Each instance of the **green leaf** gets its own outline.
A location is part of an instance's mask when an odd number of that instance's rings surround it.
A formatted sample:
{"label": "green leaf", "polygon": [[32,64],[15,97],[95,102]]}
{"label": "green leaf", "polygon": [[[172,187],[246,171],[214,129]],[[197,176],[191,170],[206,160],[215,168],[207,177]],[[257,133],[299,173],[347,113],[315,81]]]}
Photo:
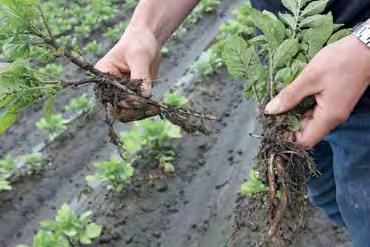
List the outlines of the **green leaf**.
{"label": "green leaf", "polygon": [[81,244],[87,245],[92,243],[91,239],[85,234],[84,234],[80,236],[79,241]]}
{"label": "green leaf", "polygon": [[20,157],[20,159],[30,166],[35,167],[41,165],[42,158],[42,154],[38,152],[35,152],[35,153],[24,155]]}
{"label": "green leaf", "polygon": [[88,238],[93,239],[99,237],[102,231],[102,227],[94,223],[91,223],[86,226],[85,232],[88,237]]}
{"label": "green leaf", "polygon": [[299,48],[298,45],[298,41],[295,39],[288,39],[279,45],[279,46],[274,56],[274,64],[275,68],[277,68],[281,66],[287,65],[297,53]]}
{"label": "green leaf", "polygon": [[329,0],[317,0],[319,1],[314,1],[309,3],[304,9],[302,12],[301,17],[304,17],[318,14],[323,12],[325,9]]}
{"label": "green leaf", "polygon": [[0,134],[3,133],[16,122],[19,113],[18,112],[10,111],[12,110],[7,110],[5,113],[0,116]]}
{"label": "green leaf", "polygon": [[181,138],[182,136],[181,132],[181,128],[180,127],[173,124],[167,121],[166,122],[166,131],[169,138],[175,138],[173,139]]}
{"label": "green leaf", "polygon": [[5,56],[9,59],[11,60],[24,59],[29,57],[30,53],[30,46],[27,44],[18,45],[14,44],[5,44],[3,47],[3,51]]}
{"label": "green leaf", "polygon": [[263,33],[266,38],[266,39],[273,48],[278,46],[284,39],[286,31],[285,28],[284,24],[274,15],[270,12],[266,11],[261,12],[256,10],[252,10],[254,11],[251,11],[251,16],[254,23],[257,28]]}
{"label": "green leaf", "polygon": [[54,230],[57,226],[57,225],[53,220],[45,219],[47,220],[42,220],[40,223],[40,225],[44,228],[46,228],[50,230]]}
{"label": "green leaf", "polygon": [[174,107],[180,107],[186,104],[187,104],[188,100],[182,95],[178,92],[172,91],[167,91],[164,96],[163,101],[167,104]]}
{"label": "green leaf", "polygon": [[246,76],[248,67],[251,60],[252,54],[253,54],[251,49],[248,49],[248,45],[246,41],[242,38],[238,36],[230,36],[225,42],[225,46],[223,47],[222,54],[222,58],[228,70],[229,74],[233,77],[242,77]]}
{"label": "green leaf", "polygon": [[50,96],[45,102],[43,107],[43,111],[44,117],[46,120],[46,121],[50,122],[53,114],[53,108],[55,103],[56,97],[57,96]]}
{"label": "green leaf", "polygon": [[257,171],[253,170],[251,170],[249,174],[249,178],[247,182],[245,182],[241,185],[240,192],[243,196],[245,196],[249,197],[254,195],[258,193],[265,192],[267,191],[267,186],[264,184],[259,180]]}
{"label": "green leaf", "polygon": [[295,18],[292,15],[288,14],[280,13],[278,14],[281,20],[286,24],[293,30],[297,29],[296,28],[296,22]]}
{"label": "green leaf", "polygon": [[327,44],[329,44],[339,40],[349,35],[350,31],[350,29],[343,29],[341,30],[340,30],[336,32],[331,36],[327,42]]}
{"label": "green leaf", "polygon": [[275,80],[275,81],[279,82],[280,81],[284,83],[285,84],[287,84],[291,82],[292,81],[291,78],[292,73],[290,68],[284,68],[280,70],[276,73]]}
{"label": "green leaf", "polygon": [[303,19],[300,23],[300,27],[302,28],[315,27],[320,26],[325,20],[326,17],[327,16],[318,14],[319,15],[313,15]]}
{"label": "green leaf", "polygon": [[287,117],[287,121],[289,125],[290,130],[294,132],[298,132],[299,131],[301,127],[299,118],[296,116],[292,114],[288,114]]}
{"label": "green leaf", "polygon": [[9,180],[8,182],[5,178],[1,177],[0,178],[0,191],[8,191],[12,189],[11,184],[10,186]]}
{"label": "green leaf", "polygon": [[311,59],[326,43],[332,34],[334,29],[333,18],[331,13],[328,13],[325,17],[320,25],[316,27],[307,29],[302,31],[302,42],[307,45],[307,49],[306,51],[308,60],[309,59]]}
{"label": "green leaf", "polygon": [[281,1],[283,5],[286,9],[288,9],[291,13],[295,14],[299,9],[299,8],[298,4],[296,0],[283,0]]}

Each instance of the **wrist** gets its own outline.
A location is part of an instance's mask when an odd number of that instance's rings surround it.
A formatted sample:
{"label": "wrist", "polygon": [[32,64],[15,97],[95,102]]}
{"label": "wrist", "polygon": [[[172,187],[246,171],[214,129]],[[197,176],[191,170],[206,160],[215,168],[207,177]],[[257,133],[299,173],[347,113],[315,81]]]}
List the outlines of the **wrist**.
{"label": "wrist", "polygon": [[368,79],[367,82],[369,86],[370,84],[370,47],[368,46],[364,43],[357,37],[355,35],[351,34],[345,38],[351,48],[350,49],[351,55],[356,57],[358,65],[362,67],[364,73]]}

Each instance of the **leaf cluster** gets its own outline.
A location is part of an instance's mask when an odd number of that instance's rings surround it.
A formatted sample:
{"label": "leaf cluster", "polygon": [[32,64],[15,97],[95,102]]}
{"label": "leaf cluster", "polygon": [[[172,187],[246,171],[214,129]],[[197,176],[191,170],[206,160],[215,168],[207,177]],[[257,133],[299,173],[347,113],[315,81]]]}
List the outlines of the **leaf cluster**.
{"label": "leaf cluster", "polygon": [[169,90],[169,91],[166,92],[164,96],[163,101],[164,102],[169,105],[173,107],[181,107],[187,104],[188,102],[187,98],[178,92]]}
{"label": "leaf cluster", "polygon": [[249,176],[248,180],[241,185],[240,191],[241,195],[248,197],[250,197],[258,193],[265,192],[269,189],[267,187],[259,178],[259,176],[257,171],[252,169],[249,174]]}
{"label": "leaf cluster", "polygon": [[[222,57],[231,76],[239,78],[243,78],[247,80],[245,94],[248,99],[255,99],[260,103],[265,102],[276,94],[295,79],[315,54],[324,46],[346,35],[348,30],[337,30],[340,26],[333,23],[333,18],[332,13],[322,14],[329,0],[283,0],[282,3],[288,10],[288,12],[275,15],[270,12],[266,11],[261,12],[251,8],[250,15],[255,26],[261,33],[261,34],[248,40],[236,35],[231,35],[225,43],[222,53]],[[290,117],[293,119],[294,115]]]}
{"label": "leaf cluster", "polygon": [[144,148],[147,148],[149,156],[152,160],[159,163],[159,166],[163,168],[166,172],[170,172],[174,171],[174,166],[171,161],[174,159],[174,152],[171,146],[171,141],[182,137],[181,131],[180,127],[173,125],[169,121],[156,118],[158,119],[147,119],[135,122],[129,131],[121,132],[120,135],[122,141],[129,159],[132,160],[140,159],[140,156],[138,152]]}
{"label": "leaf cluster", "polygon": [[[44,220],[40,222],[42,229],[38,231],[33,240],[33,247],[51,247],[49,246],[67,247],[74,246],[78,244],[91,244],[93,240],[100,236],[102,231],[102,227],[92,222],[91,218],[92,212],[90,211],[85,212],[80,215],[78,215],[70,209],[69,205],[63,204],[57,212],[57,214],[54,220]],[[26,245],[19,245],[16,247],[26,247]]]}
{"label": "leaf cluster", "polygon": [[12,188],[8,179],[13,176],[20,175],[24,173],[30,173],[36,168],[40,166],[42,161],[42,154],[38,152],[34,152],[36,153],[27,154],[20,156],[16,158],[9,154],[4,157],[0,162],[0,191],[6,190],[10,190]]}
{"label": "leaf cluster", "polygon": [[90,183],[96,182],[101,183],[107,183],[108,189],[118,192],[122,192],[125,188],[126,185],[130,180],[134,173],[134,169],[130,163],[126,163],[122,160],[112,156],[111,160],[107,161],[97,162],[93,164],[97,169],[97,175],[92,175],[86,176],[86,180]]}

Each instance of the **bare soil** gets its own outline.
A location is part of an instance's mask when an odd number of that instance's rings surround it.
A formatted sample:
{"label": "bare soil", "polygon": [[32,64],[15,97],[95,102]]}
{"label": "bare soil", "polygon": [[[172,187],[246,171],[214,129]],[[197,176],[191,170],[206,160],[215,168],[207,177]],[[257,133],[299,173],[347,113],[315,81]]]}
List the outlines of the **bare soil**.
{"label": "bare soil", "polygon": [[[10,192],[0,193],[0,246],[11,247],[21,243],[31,243],[32,237],[39,227],[39,220],[52,217],[63,202],[69,202],[77,212],[93,209],[95,221],[105,226],[103,234],[92,246],[109,247],[121,246],[142,247],[162,246],[167,247],[223,247],[227,245],[239,199],[237,192],[240,185],[247,176],[255,158],[258,142],[247,134],[256,132],[261,128],[254,115],[255,104],[244,99],[242,94],[243,82],[230,80],[225,71],[221,69],[218,73],[197,83],[187,85],[184,90],[197,110],[214,113],[222,119],[208,124],[213,133],[209,135],[187,135],[174,144],[176,149],[176,174],[160,180],[136,182],[122,195],[114,195],[108,192],[102,187],[78,200],[79,195],[85,184],[84,176],[94,172],[90,165],[94,161],[109,159],[115,150],[114,146],[109,144],[103,116],[97,114],[89,118],[77,121],[63,137],[47,146],[44,154],[49,165],[33,176],[21,178]],[[154,90],[154,95],[161,95],[183,75],[188,67],[202,51],[206,49],[217,33],[219,24],[229,17],[232,10],[239,5],[241,1],[223,1],[216,15],[208,15],[198,24],[192,28],[181,42],[169,44],[171,55],[163,60],[160,75],[161,81]],[[30,151],[43,138],[34,127],[34,123],[41,115],[41,107],[36,107],[24,113],[22,119],[4,136],[0,137],[0,155],[10,152],[16,154]],[[349,246],[348,238],[343,230],[330,224],[318,210],[312,210],[312,215],[296,246]],[[236,237],[236,247],[255,246],[256,235],[254,231],[240,230]],[[147,173],[156,173],[155,164],[144,162],[138,165],[136,177],[147,177]],[[130,125],[118,125],[118,130],[127,129]],[[61,98],[61,105],[68,100]]]}

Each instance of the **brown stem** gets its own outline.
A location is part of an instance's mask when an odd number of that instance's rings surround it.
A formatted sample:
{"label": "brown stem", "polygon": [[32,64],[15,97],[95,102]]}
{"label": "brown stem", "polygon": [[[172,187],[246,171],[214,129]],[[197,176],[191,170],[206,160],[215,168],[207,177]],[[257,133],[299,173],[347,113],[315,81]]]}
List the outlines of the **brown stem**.
{"label": "brown stem", "polygon": [[288,204],[287,192],[288,190],[285,178],[286,175],[284,162],[281,158],[281,157],[277,156],[275,160],[277,169],[278,169],[278,173],[281,186],[281,196],[278,207],[277,208],[275,212],[275,216],[272,223],[269,228],[268,235],[271,237],[275,235],[278,229],[281,225],[283,218],[287,210]]}
{"label": "brown stem", "polygon": [[267,170],[267,174],[269,190],[269,221],[270,225],[273,221],[274,215],[274,210],[276,206],[277,202],[276,201],[276,188],[275,173],[274,168],[275,170],[275,164],[274,166],[275,160],[275,154],[272,154],[269,161],[269,165]]}

